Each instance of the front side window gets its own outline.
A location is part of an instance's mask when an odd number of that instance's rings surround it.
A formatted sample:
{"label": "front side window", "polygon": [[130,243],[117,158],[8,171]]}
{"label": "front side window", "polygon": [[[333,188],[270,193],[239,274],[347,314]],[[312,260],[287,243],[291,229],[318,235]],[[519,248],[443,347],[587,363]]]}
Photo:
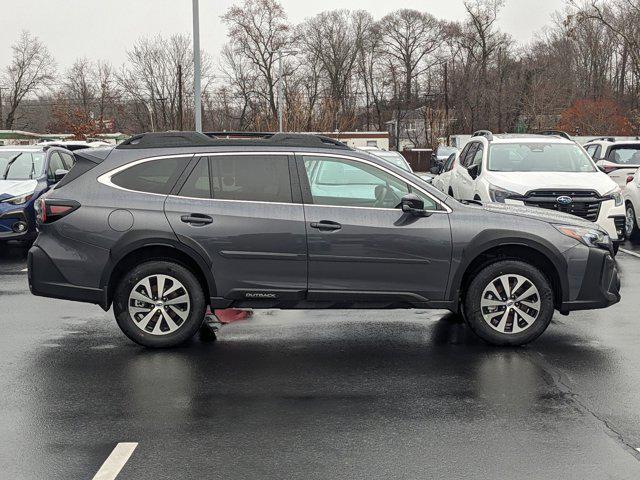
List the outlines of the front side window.
{"label": "front side window", "polygon": [[213,199],[292,203],[292,194],[287,155],[263,155],[257,154],[255,155],[244,155],[212,156],[210,165],[213,194]]}
{"label": "front side window", "polygon": [[610,162],[622,165],[640,165],[640,145],[622,145],[611,147],[607,159]]}
{"label": "front side window", "polygon": [[506,172],[595,172],[596,168],[592,160],[578,145],[572,144],[532,143],[511,143],[507,144],[492,144],[489,149],[488,166],[489,171]]}
{"label": "front side window", "polygon": [[56,151],[52,153],[49,161],[48,172],[48,177],[50,180],[54,180],[56,171],[61,170],[68,170],[64,164],[60,153]]}
{"label": "front side window", "polygon": [[479,148],[480,150],[482,145],[477,142],[473,142],[470,146],[463,161],[462,165],[467,168],[473,164],[475,158]]}
{"label": "front side window", "polygon": [[65,165],[65,169],[67,170],[71,170],[75,163],[75,159],[74,159],[73,155],[70,154],[65,152],[60,152],[60,154]]}
{"label": "front side window", "polygon": [[190,157],[177,157],[146,161],[128,168],[121,172],[116,174],[111,178],[111,182],[120,187],[130,190],[167,195],[173,187],[188,161]]}
{"label": "front side window", "polygon": [[[310,186],[313,203],[320,205],[398,209],[402,197],[412,192],[411,186],[399,178],[371,165],[353,160],[329,157],[303,156],[303,162]],[[425,202],[425,209],[431,210],[436,208],[435,202],[421,192],[415,191]]]}
{"label": "front side window", "polygon": [[17,180],[23,180],[37,178],[43,173],[44,159],[44,153],[40,152],[23,152],[11,150],[0,151],[0,179]]}

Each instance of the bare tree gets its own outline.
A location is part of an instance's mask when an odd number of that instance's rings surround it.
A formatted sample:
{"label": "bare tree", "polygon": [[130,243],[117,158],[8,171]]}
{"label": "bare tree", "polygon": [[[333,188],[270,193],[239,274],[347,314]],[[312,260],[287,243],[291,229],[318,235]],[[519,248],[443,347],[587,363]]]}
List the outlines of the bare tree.
{"label": "bare tree", "polygon": [[17,111],[24,99],[32,94],[36,94],[49,87],[54,78],[56,69],[54,60],[45,45],[36,37],[24,30],[15,44],[12,45],[12,58],[4,76],[4,81],[8,86],[8,112],[4,124],[6,129],[12,129],[17,119]]}
{"label": "bare tree", "polygon": [[442,31],[440,23],[432,15],[409,9],[402,9],[391,13],[382,18],[379,27],[382,33],[387,55],[390,57],[390,61],[398,65],[402,72],[404,79],[404,96],[407,106],[411,103],[416,93],[413,88],[414,80],[434,63],[429,61],[429,56],[436,51],[440,43]]}
{"label": "bare tree", "polygon": [[230,27],[228,33],[230,49],[236,55],[244,56],[257,71],[263,85],[259,92],[267,101],[271,115],[271,120],[275,123],[277,116],[276,89],[277,76],[276,67],[278,52],[287,49],[291,43],[290,30],[284,10],[276,0],[244,0],[241,6],[232,6],[221,19]]}

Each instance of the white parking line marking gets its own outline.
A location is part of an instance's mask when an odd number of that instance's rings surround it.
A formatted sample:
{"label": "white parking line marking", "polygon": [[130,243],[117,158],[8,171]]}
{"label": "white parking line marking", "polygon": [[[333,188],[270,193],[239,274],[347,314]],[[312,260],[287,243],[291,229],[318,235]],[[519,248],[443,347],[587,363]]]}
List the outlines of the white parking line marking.
{"label": "white parking line marking", "polygon": [[120,472],[134,451],[138,444],[134,442],[122,442],[117,444],[109,456],[102,465],[99,470],[94,476],[92,480],[114,480]]}
{"label": "white parking line marking", "polygon": [[28,270],[28,268],[25,268],[19,271],[23,272],[27,272]]}
{"label": "white parking line marking", "polygon": [[631,251],[621,248],[618,250],[628,255],[634,256],[635,257],[640,258],[640,254],[636,252]]}

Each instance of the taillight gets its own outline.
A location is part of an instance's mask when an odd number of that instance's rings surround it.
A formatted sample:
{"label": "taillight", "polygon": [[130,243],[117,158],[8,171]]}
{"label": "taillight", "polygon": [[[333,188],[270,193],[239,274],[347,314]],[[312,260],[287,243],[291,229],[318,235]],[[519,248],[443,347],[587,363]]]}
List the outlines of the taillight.
{"label": "taillight", "polygon": [[49,224],[66,216],[79,208],[80,204],[76,201],[70,200],[57,200],[55,199],[39,198],[35,206],[37,222],[40,224]]}

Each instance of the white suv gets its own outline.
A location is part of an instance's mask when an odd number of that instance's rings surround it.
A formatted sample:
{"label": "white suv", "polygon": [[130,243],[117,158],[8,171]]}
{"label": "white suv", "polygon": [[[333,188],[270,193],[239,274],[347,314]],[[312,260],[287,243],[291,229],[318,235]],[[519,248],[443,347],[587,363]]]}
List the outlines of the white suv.
{"label": "white suv", "polygon": [[626,185],[626,180],[628,176],[632,176],[640,166],[640,140],[617,140],[613,137],[602,137],[591,140],[583,146],[589,154],[594,160],[599,168],[606,173],[622,188]]}
{"label": "white suv", "polygon": [[615,181],[599,170],[583,148],[574,142],[560,136],[508,134],[496,136],[486,130],[475,133],[463,149],[451,175],[451,190],[454,197],[460,200],[474,200],[537,207],[569,213],[597,223],[617,243],[624,240],[626,215],[620,188]]}

